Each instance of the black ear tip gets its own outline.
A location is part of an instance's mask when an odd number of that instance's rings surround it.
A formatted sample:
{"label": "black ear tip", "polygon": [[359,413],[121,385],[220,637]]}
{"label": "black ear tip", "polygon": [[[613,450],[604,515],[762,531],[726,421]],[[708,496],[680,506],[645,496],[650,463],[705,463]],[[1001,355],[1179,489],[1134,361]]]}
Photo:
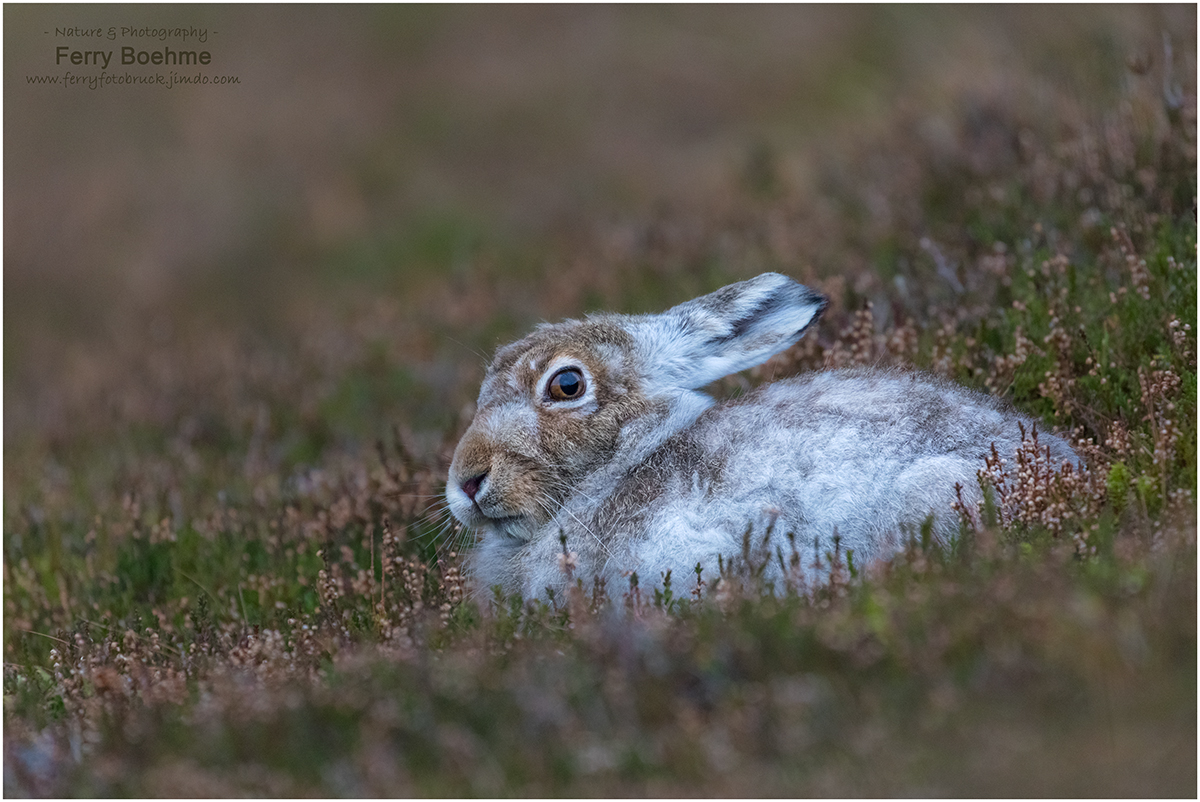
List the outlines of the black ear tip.
{"label": "black ear tip", "polygon": [[802,293],[800,299],[801,304],[816,306],[817,308],[814,316],[819,315],[825,311],[829,304],[829,300],[827,296],[814,291],[806,287],[802,287]]}

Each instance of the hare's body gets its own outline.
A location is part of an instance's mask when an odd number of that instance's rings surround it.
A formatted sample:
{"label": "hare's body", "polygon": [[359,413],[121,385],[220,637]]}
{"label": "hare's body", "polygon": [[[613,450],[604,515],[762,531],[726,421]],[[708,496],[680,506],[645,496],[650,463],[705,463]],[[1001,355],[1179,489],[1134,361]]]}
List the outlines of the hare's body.
{"label": "hare's body", "polygon": [[[484,532],[469,564],[477,586],[533,597],[566,585],[562,538],[573,557],[572,577],[604,579],[611,592],[625,587],[625,574],[636,570],[643,585],[658,584],[669,570],[677,587],[692,581],[697,563],[711,581],[721,558],[741,555],[748,529],[757,549],[768,530],[774,533],[766,553],[790,555],[789,532],[806,566],[817,552],[832,549],[835,533],[859,563],[889,554],[932,514],[935,535],[945,541],[958,529],[952,507],[959,484],[965,502],[979,498],[977,474],[992,446],[1010,462],[1032,422],[1004,411],[991,398],[922,374],[862,369],[811,374],[763,386],[741,398],[718,404],[693,388],[767,358],[795,341],[823,307],[823,299],[782,276],[767,274],[653,317],[601,316],[544,327],[498,353],[482,389],[477,417],[456,452],[447,494],[455,516]],[[1068,445],[1054,436],[1040,435],[1055,461],[1077,461]],[[774,558],[766,570],[782,571]]]}

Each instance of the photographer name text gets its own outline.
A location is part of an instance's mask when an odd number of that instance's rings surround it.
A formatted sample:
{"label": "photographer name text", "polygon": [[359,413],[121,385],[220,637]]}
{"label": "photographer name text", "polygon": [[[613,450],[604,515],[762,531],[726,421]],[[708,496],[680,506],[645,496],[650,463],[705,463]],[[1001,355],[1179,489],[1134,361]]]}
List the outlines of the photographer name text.
{"label": "photographer name text", "polygon": [[[126,66],[135,65],[209,65],[211,61],[211,54],[207,51],[177,51],[167,47],[157,50],[147,51],[125,46],[121,48],[120,65]],[[95,65],[108,69],[115,51],[95,50],[74,50],[65,46],[58,46],[56,50],[55,64],[60,65],[65,61],[73,65]]]}
{"label": "photographer name text", "polygon": [[[170,66],[190,66],[211,65],[212,59],[209,50],[175,49],[167,45],[160,48],[141,49],[131,46],[120,47],[119,53],[112,49],[86,49],[59,44],[55,49],[55,65],[61,65],[65,63],[78,66],[98,66],[108,70],[117,55],[119,66],[147,65]],[[107,40],[124,39],[155,39],[162,41],[177,39],[185,43],[191,40],[202,44],[208,42],[209,29],[192,27],[86,27],[56,27],[53,34],[58,38]]]}

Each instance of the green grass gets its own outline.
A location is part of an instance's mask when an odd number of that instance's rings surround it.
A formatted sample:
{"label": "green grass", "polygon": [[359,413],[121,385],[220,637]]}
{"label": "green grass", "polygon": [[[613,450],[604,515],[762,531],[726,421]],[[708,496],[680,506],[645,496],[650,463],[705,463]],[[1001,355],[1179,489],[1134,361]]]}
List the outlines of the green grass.
{"label": "green grass", "polygon": [[[179,278],[145,315],[85,282],[62,298],[81,314],[34,314],[46,297],[16,268],[15,294],[32,306],[10,319],[5,357],[4,700],[5,794],[81,796],[791,796],[816,795],[1193,796],[1196,792],[1196,165],[1194,84],[1180,109],[1162,94],[1161,63],[1145,75],[1123,65],[1121,27],[1106,17],[1070,30],[1062,49],[1021,14],[960,11],[937,24],[950,43],[937,59],[921,48],[924,11],[812,18],[844,52],[820,51],[785,103],[760,78],[783,70],[794,50],[769,36],[774,18],[738,17],[724,40],[721,18],[650,17],[661,39],[578,56],[613,73],[594,85],[573,59],[547,77],[536,62],[513,62],[513,84],[477,86],[442,62],[491,47],[465,17],[386,17],[413,45],[398,63],[430,66],[447,84],[397,84],[437,113],[390,128],[336,166],[375,208],[360,228],[317,237],[283,213],[251,234],[241,253],[264,256],[262,272],[225,282],[233,257],[206,276]],[[726,577],[671,577],[669,587],[584,588],[550,603],[494,598],[468,584],[439,500],[453,444],[466,426],[488,352],[538,322],[597,310],[654,311],[766,269],[784,270],[833,300],[817,330],[765,367],[716,384],[718,394],[799,371],[856,363],[919,367],[997,396],[1078,443],[1086,473],[1033,486],[1011,473],[948,548],[916,535],[893,561],[868,567],[841,553],[824,555],[831,581],[805,596]],[[662,105],[654,133],[603,181],[558,161],[579,121],[523,130],[553,114],[528,82],[550,80],[545,96],[606,95],[647,69],[670,89],[613,102],[580,152],[600,152]],[[452,191],[423,205],[388,194],[421,166],[449,185],[517,152],[515,142],[540,153],[519,163],[539,199],[513,211],[488,206],[501,166],[469,202]],[[708,114],[736,146],[719,180],[652,171]],[[728,80],[680,69],[673,48],[713,59],[764,53]],[[545,22],[506,18],[505,29],[557,43],[591,15]],[[990,20],[1014,51],[979,55],[970,23]],[[543,193],[568,204],[550,224],[532,225]],[[455,162],[421,127],[457,127]],[[688,163],[697,176],[723,156],[707,150]],[[950,82],[941,59],[979,69]]]}

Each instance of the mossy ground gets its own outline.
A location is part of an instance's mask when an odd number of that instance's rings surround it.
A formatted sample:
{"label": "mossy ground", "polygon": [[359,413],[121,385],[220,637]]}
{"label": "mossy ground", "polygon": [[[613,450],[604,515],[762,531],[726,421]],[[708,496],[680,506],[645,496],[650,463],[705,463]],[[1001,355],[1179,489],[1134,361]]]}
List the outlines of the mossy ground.
{"label": "mossy ground", "polygon": [[[1195,9],[1014,9],[685,9],[305,11],[274,29],[253,10],[194,12],[249,53],[329,55],[277,86],[230,54],[260,85],[223,94],[66,99],[5,86],[36,121],[5,135],[28,159],[6,168],[4,595],[4,784],[6,795],[235,796],[1004,795],[1196,795],[1196,196]],[[454,443],[466,425],[487,353],[537,322],[595,310],[653,311],[771,268],[826,292],[833,303],[814,333],[766,365],[717,384],[719,395],[799,371],[854,364],[915,366],[996,395],[1078,443],[1088,470],[1067,480],[995,469],[988,507],[963,511],[963,537],[948,550],[914,538],[890,564],[854,567],[836,554],[830,584],[805,595],[768,595],[753,584],[674,576],[668,593],[592,587],[549,605],[471,595],[454,550],[462,540],[436,506]],[[83,113],[112,140],[102,151],[53,158],[74,134],[52,123]],[[37,12],[6,9],[6,38]],[[69,234],[46,237],[39,221],[52,212]]]}

